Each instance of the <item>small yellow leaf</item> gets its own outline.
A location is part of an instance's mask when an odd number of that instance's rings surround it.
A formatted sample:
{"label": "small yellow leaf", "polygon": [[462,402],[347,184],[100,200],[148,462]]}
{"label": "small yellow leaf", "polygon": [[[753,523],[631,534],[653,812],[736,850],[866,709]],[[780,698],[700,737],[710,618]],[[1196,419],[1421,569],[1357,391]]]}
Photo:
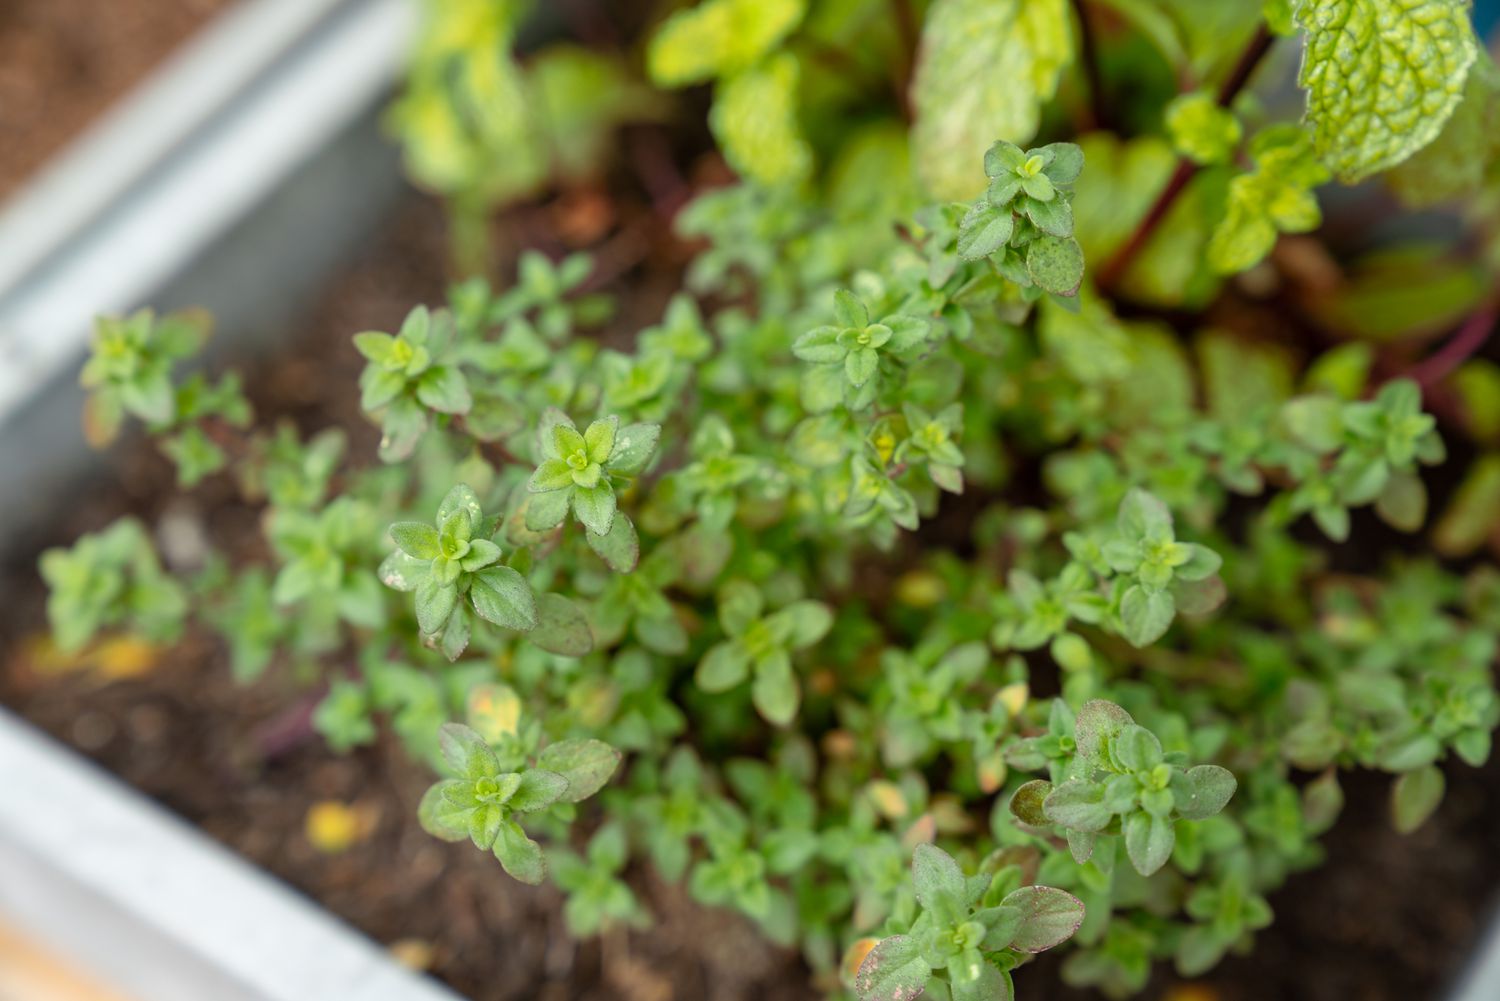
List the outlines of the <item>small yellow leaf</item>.
{"label": "small yellow leaf", "polygon": [[335,800],[325,800],[314,804],[309,810],[305,819],[305,835],[314,848],[326,854],[340,854],[368,836],[373,830],[375,817],[372,810],[367,807],[346,804]]}
{"label": "small yellow leaf", "polygon": [[1025,682],[1015,682],[1002,688],[996,696],[1012,718],[1017,717],[1022,713],[1029,700],[1029,685]]}
{"label": "small yellow leaf", "polygon": [[873,937],[866,937],[857,940],[851,944],[845,953],[841,963],[841,971],[845,981],[851,984],[866,956],[870,953],[880,940]]}
{"label": "small yellow leaf", "polygon": [[868,791],[872,802],[880,813],[888,819],[894,820],[904,818],[910,810],[905,797],[897,785],[887,780],[877,780],[870,783]]}
{"label": "small yellow leaf", "polygon": [[414,971],[421,972],[431,969],[435,956],[434,944],[424,940],[415,938],[406,938],[391,943],[387,948],[388,953],[402,966]]}
{"label": "small yellow leaf", "polygon": [[468,724],[492,743],[517,733],[523,705],[520,698],[511,686],[500,684],[480,684],[472,690],[468,699]]}
{"label": "small yellow leaf", "polygon": [[896,587],[896,596],[900,602],[914,608],[930,608],[942,601],[947,595],[946,584],[938,574],[923,570],[913,570],[903,575],[898,581]]}

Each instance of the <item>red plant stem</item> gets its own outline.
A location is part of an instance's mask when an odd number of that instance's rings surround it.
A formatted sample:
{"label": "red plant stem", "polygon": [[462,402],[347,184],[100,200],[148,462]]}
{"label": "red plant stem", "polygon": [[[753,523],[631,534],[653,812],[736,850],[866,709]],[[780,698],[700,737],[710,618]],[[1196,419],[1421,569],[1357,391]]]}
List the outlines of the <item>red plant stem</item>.
{"label": "red plant stem", "polygon": [[1164,188],[1129,238],[1101,269],[1098,276],[1098,284],[1103,289],[1112,289],[1127,270],[1163,221],[1198,169],[1197,165],[1185,158],[1181,158]]}
{"label": "red plant stem", "polygon": [[1086,0],[1072,0],[1072,4],[1079,27],[1081,60],[1090,96],[1090,119],[1084,131],[1095,128],[1111,128],[1107,93],[1103,85],[1096,40],[1089,18]]}
{"label": "red plant stem", "polygon": [[1492,300],[1469,317],[1455,332],[1448,342],[1436,352],[1410,368],[1406,374],[1417,382],[1425,392],[1451,373],[1480,349],[1493,333],[1497,321],[1500,317],[1500,300]]}
{"label": "red plant stem", "polygon": [[1252,37],[1229,76],[1221,84],[1218,100],[1219,106],[1227,108],[1247,85],[1250,78],[1275,41],[1275,37],[1263,22]]}
{"label": "red plant stem", "polygon": [[308,742],[316,733],[314,722],[316,711],[326,692],[326,686],[320,686],[318,690],[304,695],[296,702],[260,725],[253,733],[253,738],[262,760],[274,760],[282,757]]}
{"label": "red plant stem", "polygon": [[[1115,286],[1164,220],[1198,169],[1197,165],[1183,156],[1179,161],[1168,182],[1131,236],[1100,270],[1097,281],[1101,288],[1110,289]],[[1262,23],[1219,89],[1217,102],[1220,107],[1228,107],[1245,87],[1254,71],[1274,43],[1275,37]]]}

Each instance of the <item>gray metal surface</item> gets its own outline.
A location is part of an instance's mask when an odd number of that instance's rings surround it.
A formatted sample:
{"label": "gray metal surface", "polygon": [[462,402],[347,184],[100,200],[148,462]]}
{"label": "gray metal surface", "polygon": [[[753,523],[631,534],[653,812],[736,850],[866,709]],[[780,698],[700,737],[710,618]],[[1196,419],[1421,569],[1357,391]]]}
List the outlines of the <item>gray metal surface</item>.
{"label": "gray metal surface", "polygon": [[[242,0],[0,212],[0,509],[8,513],[0,548],[23,541],[27,528],[55,519],[55,507],[98,462],[81,439],[77,372],[97,313],[201,305],[216,314],[219,341],[243,344],[270,336],[302,310],[325,278],[389,213],[402,192],[396,153],[379,135],[378,116],[415,25],[415,0]],[[397,966],[379,946],[83,759],[0,710],[0,912],[7,921],[140,1001],[457,1001],[455,995]]]}
{"label": "gray metal surface", "polygon": [[94,316],[142,308],[204,307],[216,316],[218,341],[231,343],[272,333],[299,312],[327,274],[387,215],[402,189],[396,153],[379,135],[378,114],[410,42],[416,14],[414,0],[247,0],[179,57],[5,208],[0,224],[0,317],[0,509],[12,513],[0,549],[43,522],[55,499],[95,465],[80,434],[77,376]]}
{"label": "gray metal surface", "polygon": [[398,966],[374,943],[64,747],[0,709],[0,913],[121,992],[144,1001],[460,1001],[453,993]]}

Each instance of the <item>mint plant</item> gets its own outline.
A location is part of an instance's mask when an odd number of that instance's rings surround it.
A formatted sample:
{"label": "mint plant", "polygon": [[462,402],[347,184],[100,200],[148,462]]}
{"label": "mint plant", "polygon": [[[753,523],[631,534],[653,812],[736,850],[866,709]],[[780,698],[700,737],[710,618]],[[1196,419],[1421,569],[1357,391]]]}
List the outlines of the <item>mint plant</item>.
{"label": "mint plant", "polygon": [[[641,870],[683,885],[699,906],[732,909],[802,956],[827,997],[1010,999],[1035,952],[1059,947],[1063,980],[1121,996],[1144,987],[1159,961],[1198,977],[1273,921],[1269,894],[1319,861],[1351,768],[1388,774],[1392,824],[1413,831],[1439,811],[1452,769],[1486,762],[1500,713],[1492,665],[1500,642],[1498,374],[1483,353],[1496,324],[1499,78],[1458,1],[1358,0],[1227,5],[1161,0],[1098,7],[1096,0],[939,0],[920,6],[712,0],[681,4],[624,51],[560,43],[525,54],[517,48],[527,4],[432,0],[393,122],[415,179],[449,198],[462,280],[388,332],[353,332],[362,410],[381,435],[374,457],[355,454],[340,430],[255,425],[234,378],[187,373],[207,329],[194,315],[101,320],[85,372],[89,436],[102,444],[134,419],[159,441],[185,486],[220,476],[261,512],[266,546],[179,577],[162,567],[148,525],[128,520],[42,557],[54,634],[68,651],[129,633],[167,644],[190,630],[222,633],[234,673],[319,685],[312,725],[341,753],[391,734],[443,775],[416,811],[427,831],[496,855],[496,879],[556,882],[574,935],[612,934],[651,921]],[[572,234],[513,255],[491,252],[491,211],[549,188],[552,219],[638,176],[651,220],[672,216],[682,243],[653,256],[651,294],[637,294],[633,261],[652,225],[631,223],[590,252]],[[1345,217],[1325,241],[1328,184],[1361,180],[1451,217],[1448,243]],[[1305,110],[1287,114],[1268,75],[1298,43]],[[674,131],[692,106],[675,92],[707,84],[707,129]],[[673,159],[701,136],[717,144],[690,173]],[[659,281],[665,261],[682,262],[681,286]]]}

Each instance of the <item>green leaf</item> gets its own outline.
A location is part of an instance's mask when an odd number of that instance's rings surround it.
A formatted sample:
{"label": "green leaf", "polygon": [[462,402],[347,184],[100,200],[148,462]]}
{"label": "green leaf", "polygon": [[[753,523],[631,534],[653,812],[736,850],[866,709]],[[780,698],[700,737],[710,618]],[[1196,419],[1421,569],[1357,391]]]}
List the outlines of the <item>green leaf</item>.
{"label": "green leaf", "polygon": [[935,0],[926,14],[911,97],[916,120],[912,140],[918,173],[931,195],[941,199],[968,199],[980,194],[985,180],[977,167],[996,138],[1024,144],[1036,134],[1043,104],[1054,95],[1061,70],[1072,58],[1070,19],[1066,0]]}
{"label": "green leaf", "polygon": [[446,791],[462,785],[461,780],[451,779],[433,785],[424,794],[418,808],[419,823],[424,831],[444,841],[457,842],[469,839],[468,809],[455,804],[445,795]]}
{"label": "green leaf", "polygon": [[1176,969],[1181,976],[1192,978],[1208,972],[1224,955],[1228,945],[1212,926],[1193,926],[1188,928],[1179,941],[1174,958]]}
{"label": "green leaf", "polygon": [[528,636],[532,643],[545,650],[565,656],[583,657],[593,649],[593,640],[586,614],[578,604],[563,596],[552,593],[544,593],[535,596],[537,623]]}
{"label": "green leaf", "polygon": [[764,607],[764,598],[758,588],[742,578],[732,578],[721,587],[717,599],[719,620],[725,631],[731,636],[738,636],[744,633],[754,621],[761,617]]}
{"label": "green leaf", "polygon": [[163,368],[142,373],[120,387],[121,400],[127,410],[149,424],[164,425],[172,421],[175,409],[175,396],[168,372]]}
{"label": "green leaf", "polygon": [[680,10],[665,22],[652,37],[647,56],[647,68],[652,81],[660,86],[677,87],[705,81],[719,75],[748,68],[773,49],[802,20],[807,0],[707,0],[699,5]]}
{"label": "green leaf", "polygon": [[423,404],[442,413],[463,414],[469,411],[473,403],[466,379],[458,368],[449,366],[434,366],[423,373],[417,382],[416,395]]}
{"label": "green leaf", "polygon": [[392,525],[389,530],[391,537],[403,552],[417,559],[424,560],[431,560],[439,555],[438,534],[433,525],[419,522],[401,522]]}
{"label": "green leaf", "polygon": [[1500,152],[1500,74],[1487,54],[1482,49],[1469,73],[1463,98],[1436,139],[1386,174],[1386,180],[1407,206],[1423,208],[1478,192]]}
{"label": "green leaf", "polygon": [[602,536],[588,530],[585,536],[590,547],[616,573],[630,573],[635,567],[639,558],[639,539],[634,525],[626,515],[618,512],[608,534]]}
{"label": "green leaf", "polygon": [[914,937],[898,935],[881,940],[866,956],[855,975],[855,989],[861,1001],[912,1001],[923,993],[931,976],[932,967],[923,957],[919,943]]}
{"label": "green leaf", "polygon": [[792,344],[792,353],[800,360],[815,363],[825,364],[842,362],[848,350],[838,341],[842,328],[831,326],[822,326],[801,334]]}
{"label": "green leaf", "polygon": [[1411,833],[1423,825],[1440,804],[1445,792],[1445,779],[1440,769],[1432,764],[1400,775],[1392,787],[1391,808],[1394,825],[1397,831],[1403,834]]}
{"label": "green leaf", "polygon": [[1150,876],[1164,866],[1171,855],[1175,842],[1175,832],[1172,822],[1165,817],[1157,816],[1142,811],[1130,815],[1125,821],[1124,830],[1127,854],[1133,867],[1143,876]]}
{"label": "green leaf", "polygon": [[1474,460],[1433,531],[1433,546],[1440,554],[1450,557],[1467,556],[1481,547],[1491,535],[1500,519],[1500,454],[1487,453]]}
{"label": "green leaf", "polygon": [[353,341],[357,351],[369,361],[384,365],[391,356],[395,342],[395,338],[389,334],[378,332],[361,332],[353,335]]}
{"label": "green leaf", "polygon": [[397,591],[406,592],[415,591],[422,582],[430,576],[431,570],[430,561],[416,559],[399,549],[387,556],[378,567],[377,575],[383,584]]}
{"label": "green leaf", "polygon": [[[360,379],[361,395],[360,403],[361,409],[367,412],[373,412],[387,405],[403,392],[406,386],[406,378],[403,373],[382,368],[366,368]],[[134,411],[128,396],[124,402]]]}
{"label": "green leaf", "polygon": [[491,804],[482,804],[469,811],[469,835],[473,844],[481,850],[488,851],[494,844],[505,816],[504,811],[498,806]]}
{"label": "green leaf", "polygon": [[1312,231],[1321,223],[1321,211],[1312,189],[1328,180],[1328,170],[1318,161],[1307,133],[1293,125],[1278,125],[1263,130],[1250,145],[1256,169],[1233,178],[1229,186],[1227,209],[1214,231],[1207,247],[1208,262],[1219,274],[1232,274],[1249,269],[1270,253],[1280,232],[1297,233]]}
{"label": "green leaf", "polygon": [[766,720],[778,726],[788,726],[795,717],[800,704],[800,688],[791,666],[790,658],[781,650],[757,662],[752,688],[752,701],[756,708]]}
{"label": "green leaf", "polygon": [[1175,149],[1181,154],[1199,165],[1223,163],[1229,160],[1240,142],[1243,130],[1233,112],[1219,105],[1214,94],[1201,90],[1190,94],[1181,95],[1168,104],[1165,113],[1165,123]]}
{"label": "green leaf", "polygon": [[620,752],[602,741],[591,739],[570,739],[551,744],[543,749],[537,760],[538,766],[562,775],[567,781],[568,787],[562,798],[565,802],[579,802],[597,793],[616,771],[621,759]]}
{"label": "green leaf", "polygon": [[862,347],[849,352],[844,359],[844,369],[845,375],[851,385],[857,387],[862,387],[874,376],[878,368],[879,356],[875,349],[868,347]]}
{"label": "green leaf", "polygon": [[780,52],[750,69],[726,77],[718,85],[709,118],[710,126],[731,166],[746,178],[768,186],[792,185],[810,175],[813,165],[813,151],[803,136],[798,119],[800,64],[791,52]]}
{"label": "green leaf", "polygon": [[1172,516],[1166,504],[1151,494],[1137,487],[1128,492],[1119,507],[1116,521],[1117,529],[1122,537],[1133,542],[1172,538]]}
{"label": "green leaf", "polygon": [[1112,815],[1104,803],[1105,787],[1101,784],[1072,779],[1056,787],[1047,795],[1043,803],[1043,811],[1047,819],[1068,829],[1088,833],[1102,831],[1110,822]]}
{"label": "green leaf", "polygon": [[465,605],[459,604],[455,608],[443,630],[441,650],[450,662],[455,662],[467,648],[471,637],[472,627],[471,618]]}
{"label": "green leaf", "polygon": [[1071,205],[1067,198],[1060,197],[1045,201],[1041,201],[1031,198],[1024,199],[1024,210],[1031,222],[1042,232],[1061,239],[1069,238],[1073,235],[1074,221]]}
{"label": "green leaf", "polygon": [[522,813],[531,812],[543,809],[564,798],[569,793],[569,780],[559,773],[541,766],[522,773],[518,787],[505,803],[511,810]]}
{"label": "green leaf", "polygon": [[1013,815],[1024,823],[1034,827],[1043,827],[1050,823],[1044,811],[1044,801],[1053,789],[1053,783],[1040,779],[1035,779],[1025,783],[1016,790],[1009,803],[1009,809]]}
{"label": "green leaf", "polygon": [[616,514],[616,498],[612,488],[608,483],[602,482],[591,488],[575,487],[572,492],[572,501],[573,509],[579,520],[591,533],[601,536],[607,536],[612,529]]}
{"label": "green leaf", "polygon": [[498,759],[489,744],[477,731],[458,723],[446,723],[439,730],[439,745],[444,758],[458,775],[471,781],[495,776],[499,771]]}
{"label": "green leaf", "polygon": [[868,308],[855,293],[847,289],[837,289],[833,295],[834,312],[837,323],[844,328],[863,328],[869,325],[870,319]]}
{"label": "green leaf", "polygon": [[1401,531],[1414,532],[1420,530],[1425,520],[1427,511],[1427,492],[1422,479],[1415,474],[1397,471],[1390,474],[1375,502],[1376,511],[1380,518],[1389,525]]}
{"label": "green leaf", "polygon": [[626,475],[637,475],[644,469],[657,447],[661,433],[661,425],[652,423],[634,423],[622,428],[616,433],[612,451],[604,467],[611,472]]}
{"label": "green leaf", "polygon": [[1175,804],[1177,811],[1185,818],[1191,820],[1202,820],[1219,813],[1232,797],[1237,787],[1237,782],[1233,774],[1226,769],[1215,765],[1199,765],[1185,771],[1179,786],[1174,784]]}
{"label": "green leaf", "polygon": [[1070,297],[1077,294],[1084,274],[1085,264],[1082,249],[1075,239],[1058,237],[1044,234],[1026,246],[1026,266],[1028,274],[1037,286],[1056,295]]}
{"label": "green leaf", "polygon": [[1467,0],[1321,0],[1298,4],[1294,17],[1308,37],[1299,82],[1307,91],[1307,119],[1313,128],[1316,152],[1344,183],[1352,183],[1403,161],[1435,139],[1462,99],[1465,82],[1478,50],[1469,16]]}
{"label": "green leaf", "polygon": [[475,572],[496,562],[503,555],[499,545],[486,539],[471,539],[468,544],[470,552],[461,559],[460,564],[464,572]]}
{"label": "green leaf", "polygon": [[458,587],[453,584],[443,584],[434,576],[429,575],[419,581],[415,590],[415,609],[419,627],[425,635],[435,635],[447,621],[458,601]]}
{"label": "green leaf", "polygon": [[593,421],[588,427],[584,434],[586,453],[590,461],[604,463],[609,459],[613,451],[619,427],[619,417],[612,415],[608,417]]}
{"label": "green leaf", "polygon": [[507,873],[519,881],[531,885],[539,885],[545,880],[547,869],[545,856],[539,844],[525,835],[520,826],[512,821],[507,821],[501,825],[492,850]]}
{"label": "green leaf", "polygon": [[824,413],[840,405],[843,401],[846,378],[843,366],[839,364],[829,364],[810,367],[803,374],[800,386],[800,394],[803,405],[811,414]]}
{"label": "green leaf", "polygon": [[1027,953],[1039,953],[1052,948],[1071,938],[1080,926],[1085,915],[1084,903],[1065,891],[1051,887],[1034,885],[1021,888],[1010,893],[1002,900],[1002,906],[1017,908],[1022,914],[1020,928],[1008,944],[1008,948]]}
{"label": "green leaf", "polygon": [[478,526],[483,520],[483,514],[480,502],[474,490],[466,484],[458,484],[448,491],[440,505],[435,519],[437,524],[446,524],[453,515],[461,510],[467,513],[470,526]]}
{"label": "green leaf", "polygon": [[1188,560],[1174,569],[1174,575],[1176,579],[1193,582],[1204,580],[1219,572],[1223,563],[1222,556],[1205,546],[1187,542],[1184,546],[1188,551]]}
{"label": "green leaf", "polygon": [[803,599],[773,613],[770,619],[777,623],[784,623],[787,629],[786,645],[791,649],[800,650],[820,641],[831,629],[834,615],[828,606],[820,602]]}
{"label": "green leaf", "polygon": [[535,597],[525,578],[517,570],[504,566],[492,566],[474,573],[469,594],[475,610],[481,617],[498,626],[523,632],[534,629],[538,623],[538,611]]}
{"label": "green leaf", "polygon": [[1160,741],[1148,730],[1138,725],[1132,724],[1122,728],[1114,742],[1114,756],[1128,771],[1139,772],[1150,770],[1162,761],[1163,753]]}
{"label": "green leaf", "polygon": [[957,246],[958,254],[966,260],[978,260],[995,253],[1005,247],[1014,232],[1014,214],[1009,206],[996,207],[985,202],[975,204],[961,222]]}
{"label": "green leaf", "polygon": [[1125,637],[1134,647],[1141,648],[1152,644],[1165,633],[1174,619],[1176,608],[1172,594],[1165,590],[1152,592],[1139,585],[1133,585],[1125,593],[1120,604],[1120,615]]}
{"label": "green leaf", "polygon": [[1003,974],[975,948],[961,953],[949,960],[946,967],[949,979],[951,1001],[1013,1001],[1013,993],[1007,972]]}
{"label": "green leaf", "polygon": [[1107,760],[1109,746],[1118,740],[1125,730],[1135,723],[1128,712],[1118,705],[1103,699],[1093,699],[1083,704],[1079,709],[1075,718],[1073,730],[1077,751],[1084,761],[1091,765],[1099,765]]}
{"label": "green leaf", "polygon": [[942,923],[952,922],[966,912],[968,903],[965,877],[957,862],[949,854],[929,843],[921,843],[914,849],[911,869],[916,897],[923,908],[934,913]]}
{"label": "green leaf", "polygon": [[1280,417],[1287,429],[1298,442],[1321,454],[1333,451],[1343,443],[1344,437],[1342,417],[1342,406],[1339,400],[1325,396],[1304,396],[1290,400],[1281,407]]}
{"label": "green leaf", "polygon": [[547,532],[557,527],[566,518],[571,501],[571,491],[557,489],[538,493],[530,493],[525,502],[524,524],[527,529],[534,532]]}
{"label": "green leaf", "polygon": [[748,677],[750,658],[737,643],[726,639],[708,650],[696,669],[695,676],[698,685],[705,691],[713,693],[725,691],[741,683]]}

